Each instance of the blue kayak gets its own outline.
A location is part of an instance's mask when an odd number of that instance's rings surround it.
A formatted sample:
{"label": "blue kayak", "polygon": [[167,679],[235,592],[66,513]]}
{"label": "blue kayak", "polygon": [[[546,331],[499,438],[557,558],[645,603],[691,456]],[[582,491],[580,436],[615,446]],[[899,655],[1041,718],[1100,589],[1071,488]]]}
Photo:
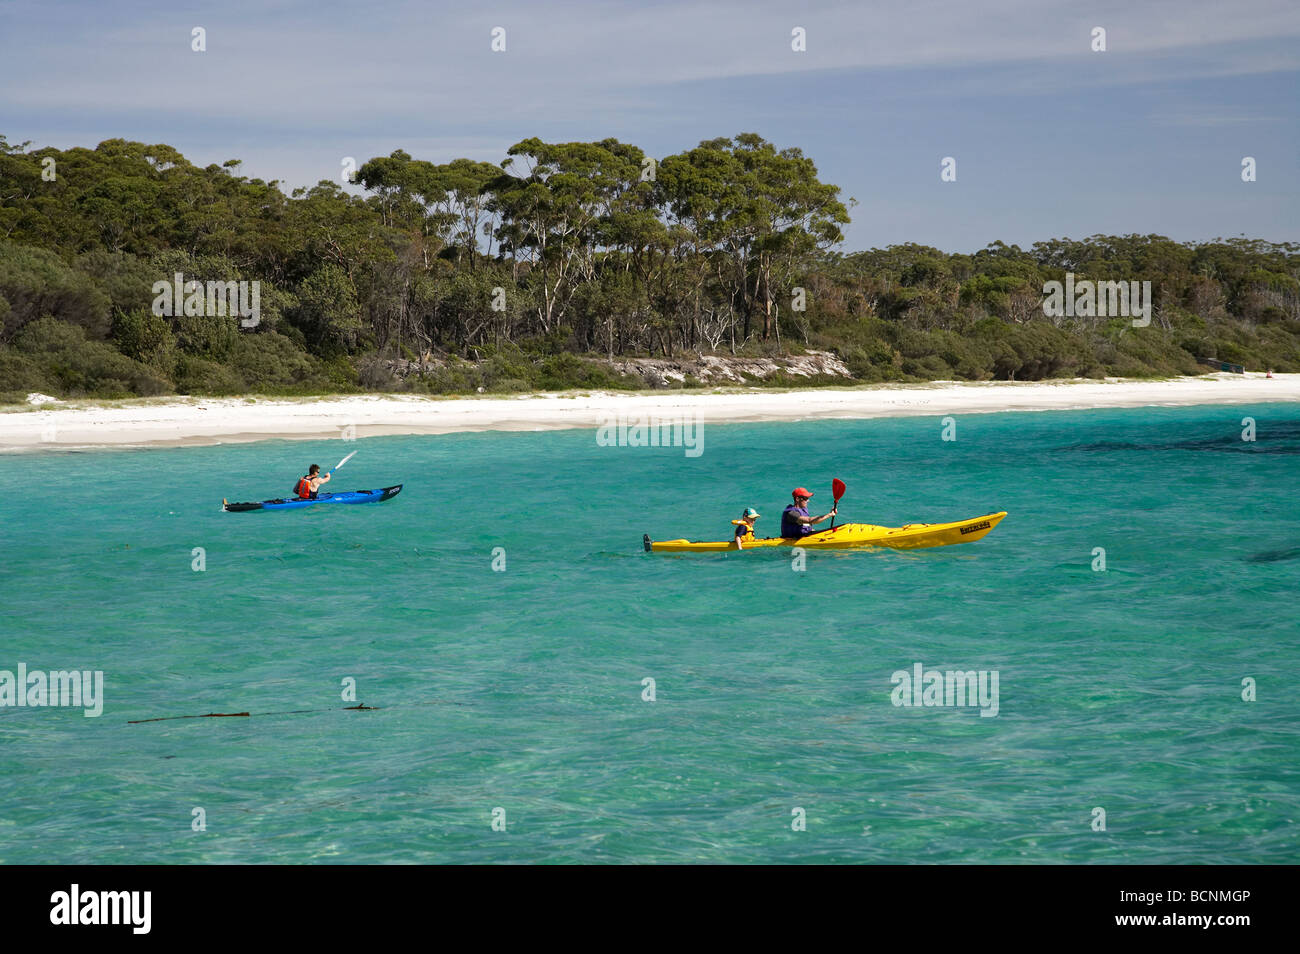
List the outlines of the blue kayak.
{"label": "blue kayak", "polygon": [[322,504],[349,504],[385,501],[398,494],[404,485],[398,485],[372,490],[330,493],[321,493],[315,498],[279,498],[260,502],[230,503],[223,500],[223,509],[232,512],[263,510],[297,509]]}

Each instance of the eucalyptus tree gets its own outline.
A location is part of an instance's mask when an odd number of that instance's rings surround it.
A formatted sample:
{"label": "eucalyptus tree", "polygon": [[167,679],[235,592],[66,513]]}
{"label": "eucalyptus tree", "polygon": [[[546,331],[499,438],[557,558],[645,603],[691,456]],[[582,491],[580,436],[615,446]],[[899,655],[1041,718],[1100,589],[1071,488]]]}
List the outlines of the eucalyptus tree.
{"label": "eucalyptus tree", "polygon": [[673,218],[690,232],[698,253],[714,261],[714,271],[743,323],[742,337],[750,337],[752,320],[761,307],[763,338],[774,333],[774,286],[814,260],[816,253],[842,241],[841,225],[849,221],[847,208],[839,199],[840,188],[819,181],[815,164],[797,148],[779,150],[755,133],[743,133],[731,139],[708,139],[683,155],[670,157],[659,166],[665,204]]}
{"label": "eucalyptus tree", "polygon": [[843,241],[842,225],[849,223],[848,208],[839,200],[840,187],[820,182],[815,164],[796,147],[779,151],[755,134],[745,134],[736,138],[737,149],[757,184],[755,192],[756,213],[761,219],[761,230],[756,242],[758,278],[756,284],[762,288],[763,336],[768,338],[774,329],[775,286],[787,294],[795,276],[815,263],[818,255]]}
{"label": "eucalyptus tree", "polygon": [[494,232],[494,218],[489,206],[491,197],[486,188],[501,176],[503,171],[498,165],[461,158],[433,168],[429,180],[430,188],[421,196],[431,209],[440,234],[448,245],[455,249],[455,261],[458,266],[467,258],[471,271],[475,270],[481,235],[489,239],[487,254],[490,254],[490,240]]}
{"label": "eucalyptus tree", "polygon": [[504,174],[488,186],[492,195],[489,208],[501,217],[496,238],[528,266],[528,279],[539,286],[537,315],[541,331],[546,335],[557,329],[578,281],[593,279],[602,226],[617,201],[640,177],[639,150],[631,151],[614,140],[592,143],[547,144],[534,137],[512,145],[502,166]]}

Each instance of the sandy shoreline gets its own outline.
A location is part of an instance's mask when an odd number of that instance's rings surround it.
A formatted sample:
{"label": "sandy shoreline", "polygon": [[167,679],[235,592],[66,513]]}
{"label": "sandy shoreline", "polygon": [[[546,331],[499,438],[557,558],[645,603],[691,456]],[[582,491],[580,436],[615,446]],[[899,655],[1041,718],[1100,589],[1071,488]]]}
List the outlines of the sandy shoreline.
{"label": "sandy shoreline", "polygon": [[310,439],[493,430],[535,430],[596,427],[619,420],[690,420],[708,423],[860,418],[1121,407],[1300,402],[1300,374],[1213,375],[1164,381],[1083,381],[950,383],[776,392],[760,389],[707,392],[586,392],[486,398],[434,398],[399,395],[371,395],[305,400],[229,398],[214,399],[180,398],[39,410],[19,408],[0,412],[0,451],[51,450],[91,447],[218,444],[273,439]]}

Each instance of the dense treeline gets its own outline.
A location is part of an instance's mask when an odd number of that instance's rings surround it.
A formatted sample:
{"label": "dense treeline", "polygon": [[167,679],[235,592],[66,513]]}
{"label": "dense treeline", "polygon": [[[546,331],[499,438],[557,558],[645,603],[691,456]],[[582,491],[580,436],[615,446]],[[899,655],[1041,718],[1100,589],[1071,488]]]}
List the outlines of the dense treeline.
{"label": "dense treeline", "polygon": [[[1156,235],[1043,241],[1026,250],[997,243],[968,256],[910,244],[846,255],[836,251],[851,206],[798,149],[778,149],[755,134],[742,134],[656,161],[621,141],[551,144],[528,138],[512,147],[500,165],[464,160],[435,165],[399,151],[363,164],[355,176],[367,194],[358,197],[327,181],[286,195],[277,183],[242,177],[237,160],[198,169],[171,147],[118,140],[64,151],[0,142],[0,396],[13,401],[32,391],[68,396],[330,392],[397,387],[441,391],[633,386],[611,370],[608,358],[702,353],[769,354],[815,348],[837,351],[857,379],[868,381],[1197,373],[1201,357],[1300,372],[1300,246],[1236,239],[1187,246]],[[1155,304],[1150,327],[1134,328],[1126,318],[1045,317],[1042,287],[1070,272],[1091,280],[1151,281]],[[154,285],[180,274],[184,282],[258,281],[261,307],[255,328],[228,314],[157,315]],[[393,367],[422,359],[425,372],[397,379]]]}

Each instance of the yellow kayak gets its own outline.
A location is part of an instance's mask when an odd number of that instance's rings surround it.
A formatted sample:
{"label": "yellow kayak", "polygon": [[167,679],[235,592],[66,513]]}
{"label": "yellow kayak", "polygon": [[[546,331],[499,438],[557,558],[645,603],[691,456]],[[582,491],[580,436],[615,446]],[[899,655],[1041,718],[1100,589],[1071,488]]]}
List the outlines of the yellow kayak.
{"label": "yellow kayak", "polygon": [[[936,547],[973,542],[985,536],[1006,516],[1006,512],[998,512],[955,522],[936,524],[908,524],[901,527],[888,527],[865,524],[844,524],[799,538],[754,538],[745,543],[744,549],[771,547],[796,547],[824,549],[843,549],[859,547],[882,547],[904,549]],[[688,540],[652,541],[647,534],[642,541],[647,552],[714,552],[736,550],[733,541],[693,542]]]}

